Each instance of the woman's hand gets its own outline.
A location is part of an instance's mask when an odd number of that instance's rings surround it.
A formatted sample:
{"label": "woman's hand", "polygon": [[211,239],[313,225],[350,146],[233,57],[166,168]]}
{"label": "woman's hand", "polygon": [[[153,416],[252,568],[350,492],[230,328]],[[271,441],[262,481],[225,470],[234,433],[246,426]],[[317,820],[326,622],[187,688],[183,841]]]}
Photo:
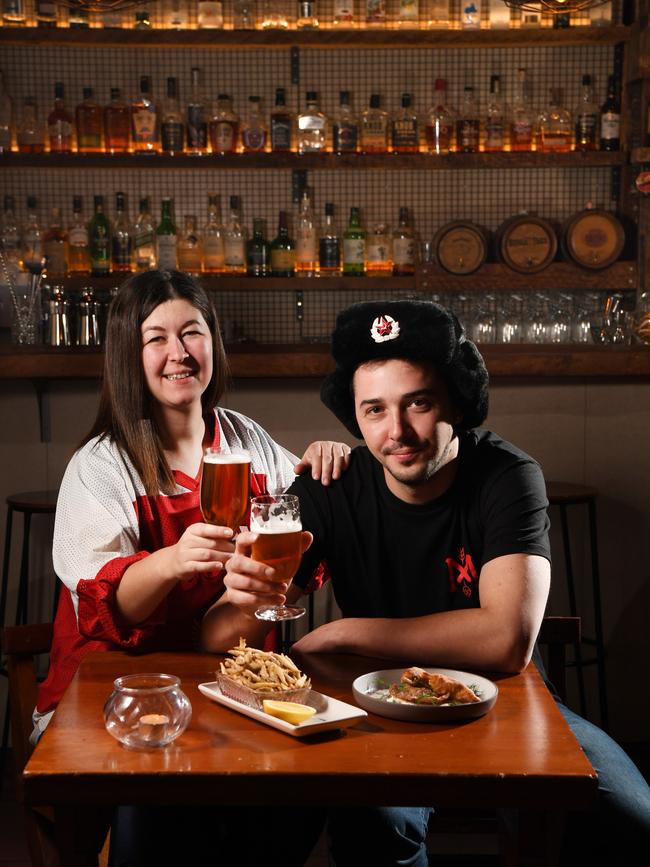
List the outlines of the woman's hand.
{"label": "woman's hand", "polygon": [[351,449],[347,444],[333,441],[316,441],[309,445],[298,464],[294,468],[294,472],[298,475],[310,468],[313,479],[319,479],[323,485],[327,486],[331,481],[339,478],[349,465]]}
{"label": "woman's hand", "polygon": [[221,527],[203,523],[189,525],[177,543],[170,548],[171,558],[171,566],[173,573],[179,581],[187,580],[197,573],[206,573],[218,571],[224,567],[234,552],[235,548],[232,538],[232,530],[226,527]]}
{"label": "woman's hand", "polygon": [[[235,552],[226,565],[227,570],[224,582],[226,589],[223,599],[235,606],[250,617],[254,617],[255,612],[260,606],[284,604],[290,583],[278,579],[274,569],[251,558],[252,546],[258,535],[247,530],[238,534]],[[304,530],[301,534],[302,554],[311,546],[313,535]]]}

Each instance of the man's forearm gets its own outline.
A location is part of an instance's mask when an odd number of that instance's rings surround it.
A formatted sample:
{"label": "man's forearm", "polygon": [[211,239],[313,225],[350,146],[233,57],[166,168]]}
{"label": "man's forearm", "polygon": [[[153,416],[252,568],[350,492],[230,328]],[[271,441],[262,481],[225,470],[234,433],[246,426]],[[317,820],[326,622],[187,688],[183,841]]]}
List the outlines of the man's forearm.
{"label": "man's forearm", "polygon": [[223,653],[239,643],[239,637],[244,637],[249,646],[261,647],[272,625],[246,614],[225,599],[221,599],[205,614],[202,625],[201,641],[204,651],[216,653]]}

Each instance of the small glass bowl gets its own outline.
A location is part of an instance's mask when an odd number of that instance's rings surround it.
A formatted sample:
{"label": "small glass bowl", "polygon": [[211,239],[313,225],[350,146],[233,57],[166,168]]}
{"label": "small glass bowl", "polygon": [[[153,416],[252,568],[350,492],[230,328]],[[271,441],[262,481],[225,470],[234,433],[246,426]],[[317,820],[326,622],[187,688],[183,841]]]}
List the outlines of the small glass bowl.
{"label": "small glass bowl", "polygon": [[305,704],[311,692],[311,687],[289,690],[259,691],[238,683],[229,677],[216,671],[216,678],[222,694],[250,707],[263,710],[263,700],[286,701]]}
{"label": "small glass bowl", "polygon": [[191,718],[192,711],[190,701],[180,687],[180,678],[162,673],[145,673],[119,677],[114,682],[114,690],[105,703],[104,710],[105,725],[108,732],[125,746],[132,748],[151,748],[164,747],[176,739],[186,728]]}

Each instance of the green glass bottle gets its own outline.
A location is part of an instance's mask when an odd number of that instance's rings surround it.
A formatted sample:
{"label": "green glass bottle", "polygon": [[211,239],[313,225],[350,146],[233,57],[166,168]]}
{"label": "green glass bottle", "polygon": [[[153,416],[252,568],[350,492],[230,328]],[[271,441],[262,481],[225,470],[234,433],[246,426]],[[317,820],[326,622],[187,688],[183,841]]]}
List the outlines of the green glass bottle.
{"label": "green glass bottle", "polygon": [[103,210],[104,200],[103,195],[95,195],[94,200],[94,213],[88,225],[88,238],[92,276],[104,276],[109,274],[110,268],[110,248],[111,242],[109,221]]}
{"label": "green glass bottle", "polygon": [[289,235],[288,228],[287,215],[286,211],[279,211],[279,217],[278,234],[271,244],[270,249],[271,276],[278,277],[293,277],[295,274],[295,244]]}
{"label": "green glass bottle", "polygon": [[247,270],[247,275],[260,277],[267,276],[270,271],[270,248],[264,236],[264,221],[260,219],[253,219],[253,236],[247,243],[246,248]]}
{"label": "green glass bottle", "polygon": [[343,276],[364,276],[365,272],[365,231],[361,228],[359,208],[352,207],[350,211],[350,218],[348,226],[344,233],[343,240]]}
{"label": "green glass bottle", "polygon": [[171,203],[171,199],[165,196],[161,203],[161,220],[156,230],[157,265],[158,269],[171,271],[177,269],[177,242],[178,240],[176,228],[172,218]]}

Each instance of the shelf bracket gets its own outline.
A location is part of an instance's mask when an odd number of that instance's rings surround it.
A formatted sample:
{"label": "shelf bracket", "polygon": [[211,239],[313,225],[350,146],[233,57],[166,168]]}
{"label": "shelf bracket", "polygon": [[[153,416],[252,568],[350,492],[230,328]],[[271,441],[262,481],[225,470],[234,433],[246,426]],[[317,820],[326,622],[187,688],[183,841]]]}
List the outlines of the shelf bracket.
{"label": "shelf bracket", "polygon": [[290,50],[290,76],[291,84],[296,85],[300,85],[300,49],[294,46]]}
{"label": "shelf bracket", "polygon": [[50,400],[49,381],[44,379],[39,378],[31,380],[36,393],[39,418],[40,442],[47,443],[51,442],[51,413]]}

